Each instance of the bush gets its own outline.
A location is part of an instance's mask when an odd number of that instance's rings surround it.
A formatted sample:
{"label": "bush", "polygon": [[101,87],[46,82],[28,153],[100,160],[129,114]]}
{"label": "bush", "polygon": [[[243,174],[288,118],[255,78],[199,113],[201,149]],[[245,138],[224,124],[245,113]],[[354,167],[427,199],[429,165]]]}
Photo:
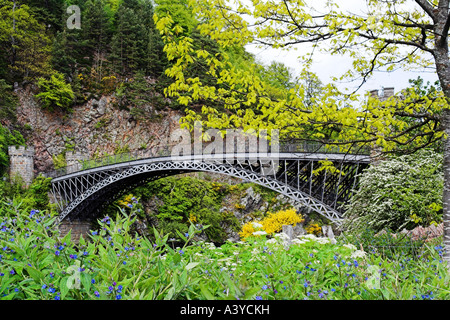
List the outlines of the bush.
{"label": "bush", "polygon": [[242,231],[238,234],[244,239],[250,236],[254,235],[263,234],[261,231],[269,235],[276,233],[281,231],[283,225],[295,225],[304,221],[302,215],[296,213],[295,209],[288,209],[286,210],[282,210],[275,213],[269,213],[263,220],[259,221],[254,221],[248,222],[242,226]]}
{"label": "bush", "polygon": [[66,110],[70,110],[70,106],[72,105],[74,98],[74,94],[72,90],[71,85],[65,82],[64,77],[61,73],[55,72],[49,79],[41,78],[38,81],[38,86],[41,92],[34,96],[42,103],[42,107],[52,110],[56,107]]}
{"label": "bush", "polygon": [[430,150],[421,150],[415,154],[402,156],[381,162],[380,164],[369,168],[361,175],[360,186],[351,200],[346,212],[346,229],[352,231],[364,230],[368,227],[378,232],[384,229],[389,229],[395,232],[404,228],[411,229],[420,224],[425,227],[435,222],[439,223],[442,219],[443,170],[442,168],[443,156]]}
{"label": "bush", "polygon": [[2,181],[0,185],[0,197],[11,202],[14,199],[20,199],[21,203],[21,209],[26,210],[36,209],[43,210],[53,210],[56,205],[51,205],[48,196],[51,186],[51,178],[46,178],[39,174],[28,187],[24,185],[23,180],[19,177],[15,177],[10,181]]}
{"label": "bush", "polygon": [[25,145],[25,140],[23,136],[18,131],[14,130],[12,131],[5,127],[0,124],[0,174],[5,173],[6,169],[9,165],[8,146],[13,145]]}

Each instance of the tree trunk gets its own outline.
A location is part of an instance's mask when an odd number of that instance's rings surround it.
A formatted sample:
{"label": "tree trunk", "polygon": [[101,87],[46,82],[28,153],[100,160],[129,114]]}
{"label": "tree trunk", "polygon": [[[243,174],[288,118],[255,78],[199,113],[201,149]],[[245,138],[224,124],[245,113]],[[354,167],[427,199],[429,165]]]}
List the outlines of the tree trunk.
{"label": "tree trunk", "polygon": [[446,109],[443,114],[442,122],[447,136],[444,143],[444,161],[443,165],[444,175],[443,205],[443,213],[444,235],[444,259],[450,267],[450,138],[449,140],[450,132],[450,110]]}
{"label": "tree trunk", "polygon": [[[450,64],[448,48],[448,30],[446,29],[446,25],[448,17],[448,10],[449,4],[447,0],[442,0],[439,4],[439,10],[435,11],[436,17],[434,31],[436,36],[434,40],[435,47],[433,51],[437,74],[443,91],[447,99],[447,103],[450,104]],[[445,137],[443,154],[444,158],[443,168],[444,172],[443,208],[444,240],[444,255],[443,257],[449,267],[450,267],[450,110],[446,108],[443,112],[441,122],[443,126],[446,137]]]}

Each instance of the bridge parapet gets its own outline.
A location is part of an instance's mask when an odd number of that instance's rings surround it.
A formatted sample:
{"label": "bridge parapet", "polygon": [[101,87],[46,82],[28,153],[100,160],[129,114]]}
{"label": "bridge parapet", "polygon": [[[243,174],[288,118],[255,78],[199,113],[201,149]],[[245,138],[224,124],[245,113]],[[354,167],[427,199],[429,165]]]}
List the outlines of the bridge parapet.
{"label": "bridge parapet", "polygon": [[[205,143],[202,149],[196,150],[189,145],[184,146],[179,144],[156,145],[147,149],[135,150],[125,153],[104,156],[99,158],[89,159],[87,155],[78,152],[74,154],[69,151],[66,155],[67,166],[47,173],[46,176],[55,178],[80,171],[104,166],[144,159],[164,157],[179,156],[179,152],[186,156],[192,156],[221,154],[231,159],[233,154],[241,152],[244,154],[252,154],[251,149],[248,144],[243,146],[234,145],[234,150],[230,150],[224,145],[222,150],[211,149],[208,143]],[[332,154],[363,155],[370,155],[370,150],[366,147],[353,147],[349,151],[344,142],[333,144],[326,144],[318,142],[304,141],[302,142],[282,142],[277,147],[272,149],[270,145],[263,150],[259,150],[258,146],[255,154],[262,158],[268,155],[272,156],[284,153],[296,153],[317,154],[321,153]]]}

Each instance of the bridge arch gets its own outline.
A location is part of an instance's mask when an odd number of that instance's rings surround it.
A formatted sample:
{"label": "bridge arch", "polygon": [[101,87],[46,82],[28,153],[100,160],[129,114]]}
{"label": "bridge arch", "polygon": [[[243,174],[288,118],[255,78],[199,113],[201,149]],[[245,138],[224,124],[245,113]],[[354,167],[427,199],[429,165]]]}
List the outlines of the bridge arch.
{"label": "bridge arch", "polygon": [[[349,199],[352,191],[357,185],[357,175],[369,164],[369,157],[361,155],[304,153],[281,153],[274,155],[267,154],[262,158],[257,154],[211,155],[207,156],[201,155],[173,157],[155,157],[112,164],[66,174],[56,177],[52,181],[52,191],[59,204],[61,212],[59,220],[85,219],[93,216],[109,202],[122,194],[150,181],[177,174],[200,171],[223,174],[258,184],[282,194],[322,215],[338,225],[342,219],[343,206]],[[339,174],[331,175],[326,172],[313,173],[319,166],[318,162],[323,159],[332,160],[339,169]],[[272,169],[271,174],[267,174],[268,169]],[[251,161],[247,159],[257,159]]]}

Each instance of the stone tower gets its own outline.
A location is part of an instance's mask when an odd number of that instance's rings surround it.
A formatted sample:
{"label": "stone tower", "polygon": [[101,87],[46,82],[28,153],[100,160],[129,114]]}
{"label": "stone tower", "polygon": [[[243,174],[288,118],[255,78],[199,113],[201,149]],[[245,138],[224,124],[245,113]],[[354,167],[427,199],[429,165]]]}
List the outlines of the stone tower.
{"label": "stone tower", "polygon": [[88,158],[86,155],[79,152],[74,153],[72,152],[66,152],[66,155],[67,173],[71,173],[76,172],[82,169],[82,161],[87,159]]}
{"label": "stone tower", "polygon": [[10,159],[10,165],[9,174],[11,179],[16,176],[20,176],[23,180],[23,182],[27,185],[31,184],[34,177],[34,147],[30,147],[18,146],[20,147],[12,146],[8,146],[8,152]]}

